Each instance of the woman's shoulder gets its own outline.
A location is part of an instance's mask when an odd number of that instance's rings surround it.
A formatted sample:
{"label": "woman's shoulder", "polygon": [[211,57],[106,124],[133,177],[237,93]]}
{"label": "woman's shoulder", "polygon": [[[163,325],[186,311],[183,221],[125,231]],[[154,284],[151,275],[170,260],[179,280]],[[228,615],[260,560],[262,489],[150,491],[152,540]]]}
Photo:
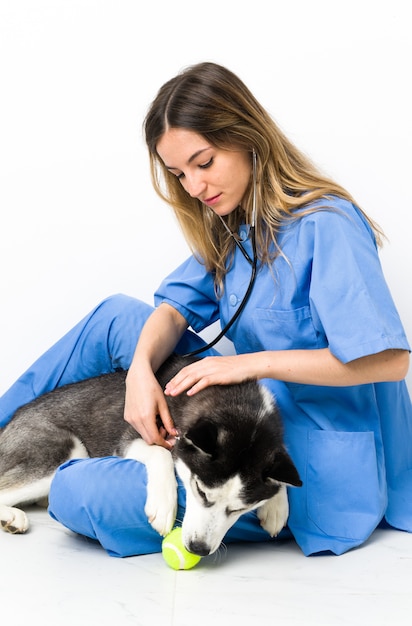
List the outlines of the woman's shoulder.
{"label": "woman's shoulder", "polygon": [[317,219],[318,218],[322,219],[325,214],[357,215],[361,210],[351,201],[345,198],[334,195],[325,195],[320,198],[304,204],[296,210],[296,214],[302,213],[302,217],[313,216]]}
{"label": "woman's shoulder", "polygon": [[361,227],[362,230],[366,229],[369,234],[373,235],[371,227],[363,211],[353,202],[345,198],[332,195],[328,195],[307,204],[301,207],[295,212],[295,216],[299,218],[298,221],[307,224],[314,224],[321,228],[328,228],[333,226],[351,229]]}
{"label": "woman's shoulder", "polygon": [[362,210],[355,204],[347,199],[335,196],[326,196],[315,201],[309,202],[295,211],[292,221],[286,221],[280,234],[279,243],[283,246],[293,241],[295,246],[301,249],[329,246],[330,247],[361,246],[373,249],[376,253],[377,247],[377,241],[372,228]]}

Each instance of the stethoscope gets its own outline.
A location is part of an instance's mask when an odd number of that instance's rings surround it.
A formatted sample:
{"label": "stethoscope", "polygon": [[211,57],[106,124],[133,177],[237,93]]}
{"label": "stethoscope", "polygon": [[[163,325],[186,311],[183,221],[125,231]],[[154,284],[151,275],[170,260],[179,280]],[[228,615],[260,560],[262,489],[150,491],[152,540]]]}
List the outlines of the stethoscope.
{"label": "stethoscope", "polygon": [[185,356],[194,356],[203,352],[215,346],[227,333],[239,317],[244,309],[250,297],[255,281],[257,273],[257,262],[256,239],[255,227],[256,215],[256,154],[253,149],[252,158],[253,188],[252,207],[252,215],[249,233],[251,240],[253,257],[252,259],[240,241],[231,230],[223,218],[219,216],[225,228],[234,241],[241,253],[251,266],[251,275],[247,289],[239,306],[230,320],[215,338],[209,343],[204,346],[186,354]]}

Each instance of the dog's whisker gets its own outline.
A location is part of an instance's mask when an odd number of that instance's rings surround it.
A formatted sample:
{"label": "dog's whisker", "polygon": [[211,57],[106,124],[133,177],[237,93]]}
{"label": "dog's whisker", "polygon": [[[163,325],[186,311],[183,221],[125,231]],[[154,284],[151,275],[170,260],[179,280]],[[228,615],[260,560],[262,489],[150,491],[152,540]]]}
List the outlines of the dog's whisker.
{"label": "dog's whisker", "polygon": [[207,557],[206,558],[215,565],[218,565],[226,558],[227,554],[227,545],[222,542],[218,549],[212,554]]}

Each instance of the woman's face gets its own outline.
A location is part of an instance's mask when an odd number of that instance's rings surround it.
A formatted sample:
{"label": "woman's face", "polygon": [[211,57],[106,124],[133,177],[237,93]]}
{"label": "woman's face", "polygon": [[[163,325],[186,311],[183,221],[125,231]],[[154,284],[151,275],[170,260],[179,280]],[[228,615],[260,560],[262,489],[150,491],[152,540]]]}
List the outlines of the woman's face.
{"label": "woman's face", "polygon": [[240,205],[250,182],[252,165],[249,152],[245,150],[225,150],[212,146],[200,135],[193,131],[180,128],[171,128],[165,132],[156,147],[159,155],[167,169],[178,178],[186,192],[209,207],[218,215],[225,216],[231,213],[236,207]]}

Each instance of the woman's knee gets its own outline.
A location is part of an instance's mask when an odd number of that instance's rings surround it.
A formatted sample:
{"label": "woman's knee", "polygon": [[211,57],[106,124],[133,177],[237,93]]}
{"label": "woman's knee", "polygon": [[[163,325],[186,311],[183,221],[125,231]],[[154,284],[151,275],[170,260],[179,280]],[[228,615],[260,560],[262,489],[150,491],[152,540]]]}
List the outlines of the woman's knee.
{"label": "woman's knee", "polygon": [[145,318],[153,311],[153,307],[141,300],[121,293],[106,297],[100,304],[99,304],[96,311],[100,312],[103,316],[115,320],[118,318],[127,318],[131,317],[140,319]]}
{"label": "woman's knee", "polygon": [[[141,331],[147,319],[153,310],[153,307],[138,299],[122,294],[116,294],[107,298],[101,303],[96,312],[99,318],[103,320],[107,328],[107,347],[114,370],[119,369],[127,369],[130,365]],[[94,321],[98,324],[98,320]]]}

